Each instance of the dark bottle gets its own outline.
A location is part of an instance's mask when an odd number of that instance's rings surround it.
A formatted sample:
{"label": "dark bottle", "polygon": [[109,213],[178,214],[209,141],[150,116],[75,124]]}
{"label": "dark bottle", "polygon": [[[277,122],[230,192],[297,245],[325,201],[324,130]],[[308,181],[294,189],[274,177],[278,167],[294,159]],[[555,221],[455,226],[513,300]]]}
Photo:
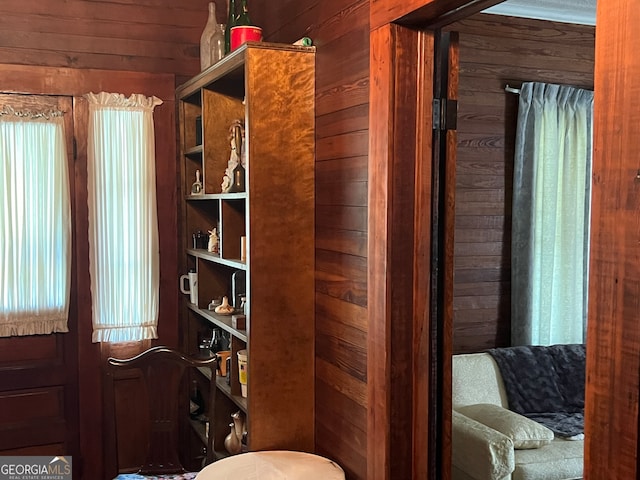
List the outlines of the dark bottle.
{"label": "dark bottle", "polygon": [[229,53],[231,49],[231,41],[230,43],[231,35],[231,28],[235,27],[238,16],[236,10],[235,0],[229,0],[228,13],[228,18],[227,23],[225,29],[225,44],[224,48],[225,54]]}
{"label": "dark bottle", "polygon": [[195,419],[204,412],[205,403],[202,395],[198,387],[197,381],[193,379],[192,386],[190,396],[190,414],[191,418]]}
{"label": "dark bottle", "polygon": [[224,349],[222,336],[222,332],[218,329],[214,328],[212,332],[212,339],[210,349],[214,354]]}
{"label": "dark bottle", "polygon": [[241,10],[237,17],[235,25],[238,26],[245,26],[252,25],[251,21],[249,17],[248,9],[247,0],[242,0]]}

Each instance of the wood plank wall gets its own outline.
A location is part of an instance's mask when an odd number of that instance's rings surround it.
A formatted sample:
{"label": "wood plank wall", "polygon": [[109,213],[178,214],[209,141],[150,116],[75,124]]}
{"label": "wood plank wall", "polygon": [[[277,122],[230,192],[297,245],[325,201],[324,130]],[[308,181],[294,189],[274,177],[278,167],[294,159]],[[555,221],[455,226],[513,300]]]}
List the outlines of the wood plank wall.
{"label": "wood plank wall", "polygon": [[267,41],[292,42],[303,36],[310,36],[317,47],[316,62],[316,348],[316,452],[338,462],[345,470],[349,479],[366,479],[366,436],[367,400],[366,396],[367,284],[367,186],[369,63],[369,2],[365,0],[352,1],[336,0],[313,1],[281,0],[275,6],[270,2],[253,2],[251,6],[252,18],[262,26]]}
{"label": "wood plank wall", "polygon": [[575,85],[593,89],[595,27],[478,14],[446,28],[460,32],[460,68],[454,279],[454,353],[473,352],[510,344],[510,324],[511,206],[513,162],[518,96],[504,91],[506,83],[518,88],[524,80]]}
{"label": "wood plank wall", "polygon": [[[208,16],[208,0],[186,0],[179,2],[168,0],[76,0],[54,1],[22,0],[3,0],[0,4],[0,62],[25,65],[57,66],[84,69],[126,70],[153,73],[172,73],[176,75],[178,85],[199,71],[199,40]],[[226,12],[226,0],[215,0],[218,21],[225,24]]]}
{"label": "wood plank wall", "polygon": [[[7,0],[0,2],[0,63],[31,66],[68,67],[57,71],[56,81],[47,76],[50,70],[36,74],[10,72],[1,83],[11,91],[34,91],[67,95],[80,95],[88,91],[150,92],[163,98],[165,103],[155,111],[156,133],[163,148],[158,150],[159,217],[162,221],[160,227],[175,232],[177,224],[175,139],[176,135],[173,88],[200,71],[199,56],[199,39],[208,15],[208,0],[186,0],[178,4],[168,0],[115,0],[111,1],[71,0],[48,2]],[[79,355],[83,369],[80,375],[80,410],[75,412],[80,419],[81,455],[74,456],[74,478],[100,479],[105,472],[102,461],[103,451],[101,424],[100,352],[87,336],[80,335]],[[164,295],[160,315],[160,341],[170,345],[177,343],[176,314],[177,238],[161,234],[161,291]],[[88,295],[80,294],[77,314],[84,326],[89,316]],[[226,18],[225,0],[216,0],[219,4],[218,21]],[[143,73],[105,75],[101,69],[112,71],[124,70]],[[76,270],[88,272],[87,264],[80,264]],[[25,453],[44,454],[43,450],[39,448]],[[79,140],[79,156],[83,150]],[[84,122],[75,125],[80,129]]]}

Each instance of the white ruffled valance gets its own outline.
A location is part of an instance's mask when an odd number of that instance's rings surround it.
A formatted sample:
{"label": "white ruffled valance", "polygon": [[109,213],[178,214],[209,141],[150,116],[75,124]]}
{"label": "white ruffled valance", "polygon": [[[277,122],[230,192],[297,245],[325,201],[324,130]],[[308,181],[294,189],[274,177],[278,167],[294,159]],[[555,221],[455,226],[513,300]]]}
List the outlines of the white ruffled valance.
{"label": "white ruffled valance", "polygon": [[12,107],[6,104],[0,111],[0,119],[10,119],[14,121],[18,119],[32,120],[39,119],[49,120],[58,117],[62,117],[65,112],[56,110],[41,111],[23,110],[16,110]]}
{"label": "white ruffled valance", "polygon": [[99,106],[112,108],[115,109],[121,108],[126,109],[143,109],[152,111],[157,106],[163,104],[162,100],[154,96],[148,97],[142,94],[133,94],[127,98],[124,94],[106,92],[94,93],[85,93],[85,97],[93,107]]}

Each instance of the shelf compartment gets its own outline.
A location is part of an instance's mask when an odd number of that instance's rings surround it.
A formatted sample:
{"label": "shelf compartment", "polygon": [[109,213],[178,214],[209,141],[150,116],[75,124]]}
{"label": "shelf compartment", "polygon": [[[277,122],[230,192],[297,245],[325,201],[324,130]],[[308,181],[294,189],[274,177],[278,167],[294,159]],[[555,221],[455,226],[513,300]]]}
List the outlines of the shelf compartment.
{"label": "shelf compartment", "polygon": [[[231,392],[231,386],[226,383],[226,377],[216,376],[216,387],[226,396],[246,415],[247,411],[247,399],[239,395],[233,395]],[[198,369],[206,378],[210,380],[212,375],[211,370],[203,367],[199,367]]]}
{"label": "shelf compartment", "polygon": [[223,220],[220,235],[220,247],[221,257],[225,259],[241,259],[241,237],[246,235],[246,202],[241,199],[226,199],[220,203],[220,215]]}
{"label": "shelf compartment", "polygon": [[188,304],[188,308],[213,324],[230,333],[234,337],[239,339],[245,343],[247,340],[247,335],[246,330],[242,330],[234,329],[231,325],[231,315],[226,315],[224,316],[215,314],[213,311],[202,309],[192,304]]}
{"label": "shelf compartment", "polygon": [[206,447],[208,441],[206,433],[206,428],[204,423],[198,420],[194,419],[189,419],[189,422],[193,430],[197,436],[202,442]]}
{"label": "shelf compartment", "polygon": [[204,186],[204,192],[209,194],[222,193],[222,182],[231,154],[230,127],[234,121],[239,120],[244,124],[245,112],[245,106],[241,99],[235,98],[216,92],[208,90],[202,90],[203,99],[202,118],[204,131],[207,132],[203,140]]}
{"label": "shelf compartment", "polygon": [[[234,302],[233,294],[246,293],[245,291],[234,292],[233,285],[234,273],[239,272],[243,272],[246,279],[246,265],[240,264],[234,261],[216,261],[218,257],[212,254],[211,261],[203,258],[187,255],[187,259],[192,259],[197,266],[198,280],[198,308],[216,315],[213,310],[208,310],[209,303],[214,299],[222,301],[226,295],[230,304],[238,308],[240,305]],[[201,256],[205,256],[205,251],[200,248]],[[217,317],[223,318],[226,315],[217,315]],[[230,316],[227,317],[231,325]]]}
{"label": "shelf compartment", "polygon": [[206,310],[213,299],[221,299],[224,295],[230,298],[232,274],[235,270],[224,265],[218,264],[214,264],[213,262],[203,261],[191,256],[187,256],[187,259],[192,259],[196,265],[196,271],[198,275],[198,303],[197,308]]}
{"label": "shelf compartment", "polygon": [[223,393],[233,402],[238,406],[243,413],[247,414],[247,399],[239,395],[235,395],[231,393],[231,386],[226,383],[226,379],[219,376],[216,380],[216,385],[219,390]]}
{"label": "shelf compartment", "polygon": [[[207,202],[192,202],[187,205],[185,211],[186,225],[187,227],[185,241],[187,246],[193,247],[193,234],[199,231],[208,236],[208,232],[214,228],[218,228],[219,224],[219,205],[217,200],[209,198]],[[203,247],[206,245],[200,245]]]}
{"label": "shelf compartment", "polygon": [[200,104],[200,92],[198,92],[192,96],[194,100],[197,98],[198,103],[182,102],[180,114],[181,118],[181,128],[182,132],[181,143],[180,142],[182,152],[187,152],[196,148],[196,117],[200,116],[202,111]]}

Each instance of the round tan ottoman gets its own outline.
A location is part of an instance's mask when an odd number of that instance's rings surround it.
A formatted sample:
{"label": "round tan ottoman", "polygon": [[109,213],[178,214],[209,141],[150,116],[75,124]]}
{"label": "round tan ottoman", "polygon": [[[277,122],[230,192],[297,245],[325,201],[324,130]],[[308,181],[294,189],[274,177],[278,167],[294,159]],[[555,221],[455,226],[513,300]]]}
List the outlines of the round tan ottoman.
{"label": "round tan ottoman", "polygon": [[303,452],[287,451],[260,451],[241,454],[222,459],[207,466],[196,475],[196,480],[345,480],[343,468],[330,460],[320,456]]}

